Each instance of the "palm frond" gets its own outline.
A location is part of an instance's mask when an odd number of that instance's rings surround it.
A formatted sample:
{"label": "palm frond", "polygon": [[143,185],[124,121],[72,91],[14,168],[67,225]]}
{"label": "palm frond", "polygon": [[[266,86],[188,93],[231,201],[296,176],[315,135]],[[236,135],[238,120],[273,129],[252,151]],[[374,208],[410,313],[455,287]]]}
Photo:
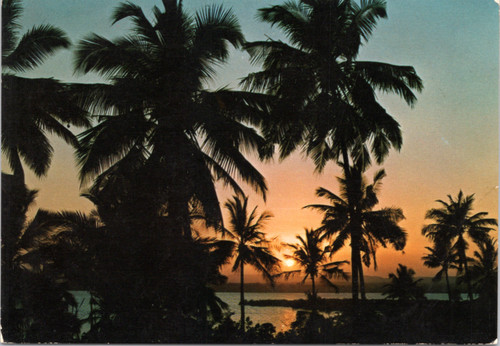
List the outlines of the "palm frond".
{"label": "palm frond", "polygon": [[21,72],[28,69],[32,69],[40,65],[48,57],[52,55],[58,50],[62,48],[68,48],[70,45],[70,41],[64,32],[60,29],[47,24],[33,28],[24,34],[15,48],[9,55],[3,58],[2,64],[12,70]]}

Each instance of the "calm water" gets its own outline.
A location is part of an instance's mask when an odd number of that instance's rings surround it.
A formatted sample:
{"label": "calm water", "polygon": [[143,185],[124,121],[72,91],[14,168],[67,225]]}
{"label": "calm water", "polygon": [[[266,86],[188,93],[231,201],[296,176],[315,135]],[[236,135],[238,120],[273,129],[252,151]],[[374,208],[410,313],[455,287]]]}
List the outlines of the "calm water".
{"label": "calm water", "polygon": [[[254,324],[259,323],[271,323],[275,326],[277,331],[282,331],[287,330],[295,319],[297,310],[287,307],[268,307],[246,306],[245,311],[246,316],[250,318]],[[302,299],[306,298],[305,293],[274,293],[245,293],[245,300],[276,299],[285,299],[289,300]],[[240,317],[239,292],[218,292],[217,295],[229,305],[229,309],[233,312],[232,319],[238,322]],[[75,298],[79,304],[78,313],[78,318],[83,318],[87,317],[90,311],[90,307],[89,303],[90,295],[87,291],[71,291]],[[330,299],[347,299],[351,298],[351,293],[320,293],[319,297]],[[427,293],[426,298],[436,300],[448,300],[447,293]],[[367,293],[367,299],[384,299],[384,296],[380,293]],[[83,325],[82,332],[88,331],[89,325]],[[467,295],[462,295],[462,299],[467,299]]]}

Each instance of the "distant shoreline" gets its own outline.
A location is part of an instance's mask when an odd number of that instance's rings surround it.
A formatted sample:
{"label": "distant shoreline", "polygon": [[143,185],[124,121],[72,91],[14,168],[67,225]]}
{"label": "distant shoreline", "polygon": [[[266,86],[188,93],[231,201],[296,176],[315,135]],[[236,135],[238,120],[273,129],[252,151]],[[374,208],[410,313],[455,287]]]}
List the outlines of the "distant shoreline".
{"label": "distant shoreline", "polygon": [[[315,304],[305,299],[286,300],[288,299],[272,299],[250,300],[245,300],[245,305],[250,306],[254,306],[267,307],[271,306],[278,307],[289,307],[295,309],[299,309],[312,310],[315,306],[318,311],[327,312],[337,311],[340,312],[352,310],[354,306],[353,300],[349,298],[337,299],[321,299]],[[381,309],[390,311],[392,309],[400,309],[406,305],[397,300],[375,299],[369,299],[365,300],[359,300],[356,304],[366,309],[377,310]],[[467,305],[471,303],[467,301],[453,302],[446,300],[425,299],[427,300],[410,301],[407,303],[416,304],[422,306],[436,308],[444,308],[452,304]]]}
{"label": "distant shoreline", "polygon": [[[310,289],[310,285],[306,284],[291,282],[281,282],[276,284],[273,289],[269,284],[257,282],[245,283],[245,292],[254,293],[304,293]],[[440,282],[435,282],[430,278],[426,277],[420,282],[426,293],[447,293],[446,283],[444,281]],[[388,279],[377,278],[377,280],[369,280],[365,283],[366,293],[381,293],[385,284],[389,283]],[[223,285],[211,286],[217,292],[240,292],[240,282],[229,282]],[[352,291],[351,282],[335,282],[339,290],[339,293],[348,293]],[[335,293],[331,287],[321,284],[317,286],[318,293]],[[451,278],[451,283],[454,284],[455,278]],[[466,291],[462,289],[460,293],[466,293]]]}

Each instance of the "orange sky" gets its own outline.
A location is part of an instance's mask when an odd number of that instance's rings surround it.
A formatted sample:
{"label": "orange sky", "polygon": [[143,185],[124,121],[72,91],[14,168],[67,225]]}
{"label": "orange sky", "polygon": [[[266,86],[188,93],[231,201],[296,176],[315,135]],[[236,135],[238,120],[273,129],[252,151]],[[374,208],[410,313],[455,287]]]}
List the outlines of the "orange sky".
{"label": "orange sky", "polygon": [[[408,243],[404,254],[382,249],[378,253],[379,271],[365,270],[365,274],[384,276],[396,269],[398,262],[414,268],[418,275],[432,275],[436,271],[422,266],[421,258],[429,242],[420,234],[426,210],[437,206],[435,199],[445,199],[448,194],[455,196],[461,188],[465,194],[476,194],[475,211],[488,211],[491,217],[498,218],[498,7],[491,1],[453,1],[409,0],[405,2],[388,1],[389,19],[381,22],[370,41],[363,49],[360,58],[414,66],[424,82],[425,89],[418,97],[417,105],[412,110],[395,96],[380,95],[380,102],[402,125],[404,143],[401,153],[391,152],[383,166],[387,174],[381,190],[379,207],[396,206],[403,209],[406,219],[400,224],[408,231]],[[252,160],[267,179],[269,190],[267,203],[252,193],[250,202],[270,211],[276,216],[268,223],[269,236],[279,236],[282,241],[290,242],[307,227],[317,227],[322,217],[315,212],[301,209],[304,205],[323,201],[315,197],[315,190],[319,185],[336,192],[338,187],[335,177],[341,174],[340,169],[330,163],[321,175],[313,174],[313,164],[297,152],[283,162],[263,163]],[[54,138],[55,156],[47,177],[39,180],[27,171],[27,186],[40,190],[37,207],[55,210],[91,210],[91,204],[79,196],[80,192],[72,149]],[[67,30],[74,43],[85,33],[92,31],[108,36],[112,29],[100,27],[110,15],[114,2],[88,1],[85,5],[104,6],[93,17],[70,10],[82,1],[64,3],[67,15],[56,15],[57,6],[48,6],[55,1],[39,2],[29,0],[26,4],[24,30],[32,25],[48,22]],[[247,0],[233,4],[248,39],[260,39],[264,33],[275,37],[277,30],[265,29],[254,20],[254,9],[264,5],[256,0]],[[55,77],[65,80],[82,80],[71,75],[71,52],[59,54],[29,76]],[[235,51],[230,64],[222,70],[213,86],[232,84],[256,67],[250,67],[245,53]],[[350,259],[349,247],[336,255],[337,260]],[[221,205],[231,195],[230,191],[219,189]],[[148,9],[159,0],[138,2]],[[366,173],[370,181],[376,167]],[[198,0],[190,3],[194,6],[208,1]],[[123,30],[123,26],[113,30],[113,36]],[[3,170],[8,171],[3,160]]]}

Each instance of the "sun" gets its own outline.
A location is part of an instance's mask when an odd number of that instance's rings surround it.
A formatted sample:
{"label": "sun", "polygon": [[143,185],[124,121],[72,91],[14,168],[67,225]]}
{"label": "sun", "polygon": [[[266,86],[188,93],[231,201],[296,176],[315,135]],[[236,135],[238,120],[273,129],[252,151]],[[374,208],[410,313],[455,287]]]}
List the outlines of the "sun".
{"label": "sun", "polygon": [[295,265],[295,261],[292,259],[285,259],[284,261],[283,259],[283,263],[288,267],[293,267],[291,266]]}

